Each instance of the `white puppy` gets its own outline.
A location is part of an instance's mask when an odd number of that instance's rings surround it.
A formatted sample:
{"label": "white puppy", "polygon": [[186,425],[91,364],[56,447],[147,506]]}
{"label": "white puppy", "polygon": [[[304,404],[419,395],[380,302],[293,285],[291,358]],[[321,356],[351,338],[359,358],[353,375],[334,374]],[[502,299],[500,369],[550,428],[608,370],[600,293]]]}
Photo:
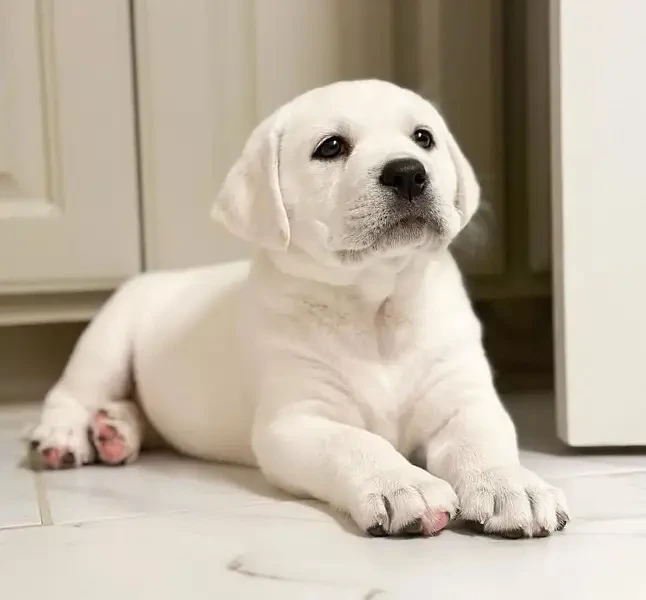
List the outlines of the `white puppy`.
{"label": "white puppy", "polygon": [[161,437],[180,452],[207,459],[259,466],[268,480],[293,493],[320,499],[350,514],[361,529],[374,535],[435,534],[457,513],[483,531],[507,536],[543,536],[565,527],[568,517],[562,493],[519,465],[515,428],[497,396],[481,341],[481,331],[448,246],[477,210],[480,192],[471,168],[437,111],[418,95],[381,81],[340,82],[306,93],[276,111],[254,131],[227,178],[213,210],[214,217],[257,248],[250,266],[245,263],[135,277],[118,291],[83,334],[60,381],[47,396],[41,422],[32,435],[32,449],[46,467],[78,466],[97,460],[113,464],[134,460],[144,440],[144,423],[134,398]]}

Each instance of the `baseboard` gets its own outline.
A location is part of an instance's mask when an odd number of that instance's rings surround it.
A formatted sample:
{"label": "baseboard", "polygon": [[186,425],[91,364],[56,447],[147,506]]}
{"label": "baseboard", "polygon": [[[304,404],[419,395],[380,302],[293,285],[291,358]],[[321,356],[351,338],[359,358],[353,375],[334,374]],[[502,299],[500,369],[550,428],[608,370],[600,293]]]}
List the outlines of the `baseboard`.
{"label": "baseboard", "polygon": [[553,388],[554,361],[553,356],[552,306],[550,297],[535,297],[485,301],[476,303],[475,308],[483,324],[485,346],[494,370],[497,387],[501,393],[530,392],[551,392]]}

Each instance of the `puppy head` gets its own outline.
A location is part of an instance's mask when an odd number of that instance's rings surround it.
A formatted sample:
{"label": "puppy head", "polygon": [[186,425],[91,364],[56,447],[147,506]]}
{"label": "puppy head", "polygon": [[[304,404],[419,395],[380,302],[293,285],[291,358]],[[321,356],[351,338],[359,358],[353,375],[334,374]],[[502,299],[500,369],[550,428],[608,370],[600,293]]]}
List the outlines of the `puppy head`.
{"label": "puppy head", "polygon": [[234,233],[258,246],[277,251],[304,252],[321,261],[343,263],[359,261],[367,257],[399,255],[448,245],[468,222],[479,204],[479,187],[471,167],[439,114],[431,104],[416,94],[386,82],[369,80],[337,83],[310,91],[282,107],[257,127],[248,140],[241,157],[228,174],[213,209],[213,216]]}

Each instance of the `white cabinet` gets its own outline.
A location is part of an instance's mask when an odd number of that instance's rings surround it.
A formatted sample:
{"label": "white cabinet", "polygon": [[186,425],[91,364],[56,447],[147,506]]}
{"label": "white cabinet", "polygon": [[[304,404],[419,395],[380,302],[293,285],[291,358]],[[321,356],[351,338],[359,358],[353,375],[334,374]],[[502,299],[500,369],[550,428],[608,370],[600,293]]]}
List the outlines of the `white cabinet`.
{"label": "white cabinet", "polygon": [[136,155],[132,86],[129,1],[89,2],[85,0],[0,0],[0,289],[3,293],[106,289],[140,269]]}
{"label": "white cabinet", "polygon": [[585,0],[551,0],[551,51],[553,202],[553,274],[554,280],[558,423],[561,439],[575,446],[646,445],[646,254],[643,231],[646,220],[646,188],[643,182],[646,129],[646,38],[643,25],[646,20],[646,4],[641,0]]}
{"label": "white cabinet", "polygon": [[[140,269],[175,268],[244,256],[247,247],[210,221],[207,215],[219,185],[255,124],[277,106],[307,89],[341,79],[376,77],[393,80],[423,92],[439,102],[479,172],[487,198],[498,224],[487,245],[462,260],[471,274],[504,275],[504,173],[502,168],[500,82],[500,0],[484,0],[473,10],[465,10],[464,0],[447,5],[435,0],[406,0],[397,6],[392,0],[275,0],[212,1],[118,0],[96,3],[79,0],[0,0],[0,291],[4,293],[59,292],[106,290]],[[475,75],[464,80],[456,74],[466,70]]]}
{"label": "white cabinet", "polygon": [[[392,80],[419,91],[438,103],[476,168],[492,218],[485,244],[460,255],[463,267],[478,280],[477,290],[510,292],[509,231],[518,231],[509,216],[504,159],[503,84],[503,0],[454,0],[450,3],[439,0],[182,0],[112,0],[106,3],[83,0],[0,0],[0,322],[11,320],[15,306],[54,302],[54,313],[71,301],[88,308],[97,299],[87,292],[112,289],[120,280],[142,269],[184,267],[241,257],[248,249],[209,219],[209,209],[221,182],[255,124],[282,103],[307,89],[341,79],[377,77]],[[76,292],[65,299],[28,295],[35,291],[53,294]],[[63,314],[87,315],[81,308]]]}

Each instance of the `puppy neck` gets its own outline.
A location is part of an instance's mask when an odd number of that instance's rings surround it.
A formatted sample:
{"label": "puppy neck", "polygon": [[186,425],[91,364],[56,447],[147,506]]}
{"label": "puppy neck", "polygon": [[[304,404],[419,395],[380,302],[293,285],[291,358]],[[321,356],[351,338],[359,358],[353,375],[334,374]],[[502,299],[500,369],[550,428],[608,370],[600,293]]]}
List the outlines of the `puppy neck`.
{"label": "puppy neck", "polygon": [[279,272],[296,283],[300,281],[311,283],[341,291],[345,290],[352,295],[359,296],[370,304],[377,306],[396,295],[407,294],[409,299],[422,289],[425,275],[431,265],[442,262],[440,255],[424,251],[418,251],[405,256],[370,258],[351,265],[337,265],[323,264],[306,255],[292,252],[260,252],[255,259],[256,264]]}

